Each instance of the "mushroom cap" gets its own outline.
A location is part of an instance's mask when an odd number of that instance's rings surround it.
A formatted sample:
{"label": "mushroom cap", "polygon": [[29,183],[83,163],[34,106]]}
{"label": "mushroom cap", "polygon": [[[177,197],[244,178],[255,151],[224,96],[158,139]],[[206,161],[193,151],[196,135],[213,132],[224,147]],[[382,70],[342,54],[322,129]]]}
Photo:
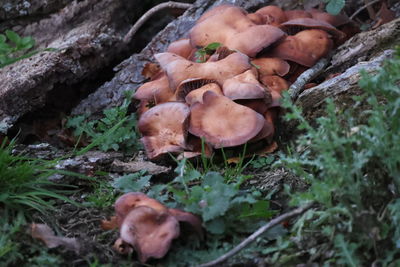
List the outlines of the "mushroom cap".
{"label": "mushroom cap", "polygon": [[273,135],[274,135],[275,129],[274,125],[269,121],[267,120],[266,119],[262,128],[258,134],[249,141],[250,142],[255,142],[259,141],[263,139],[272,139]]}
{"label": "mushroom cap", "polygon": [[269,75],[275,75],[284,76],[288,73],[290,69],[290,65],[284,60],[280,58],[268,58],[262,57],[264,58],[258,58],[251,61],[254,65],[258,66],[257,70],[260,75],[260,76]]}
{"label": "mushroom cap", "polygon": [[114,205],[115,209],[117,223],[119,227],[124,219],[130,211],[138,207],[143,206],[151,207],[153,209],[159,212],[166,212],[167,208],[162,204],[156,200],[148,197],[148,196],[140,192],[129,192],[119,197],[116,201]]}
{"label": "mushroom cap", "polygon": [[264,18],[261,14],[255,13],[251,13],[247,14],[247,16],[253,23],[257,25],[261,25],[264,24]]}
{"label": "mushroom cap", "polygon": [[170,88],[174,90],[183,81],[190,78],[202,78],[210,80],[215,80],[221,87],[225,80],[237,75],[251,68],[248,57],[244,54],[236,52],[219,61],[213,62],[197,63],[189,61],[177,55],[170,53],[160,53],[155,55],[155,57],[159,62],[162,69],[166,72],[169,79]]}
{"label": "mushroom cap", "polygon": [[314,19],[326,22],[335,27],[336,27],[349,23],[350,21],[348,17],[349,16],[339,14],[337,15],[333,15],[326,12],[324,12],[314,8],[310,8],[312,9],[307,10],[311,15],[313,19]]}
{"label": "mushroom cap", "polygon": [[219,85],[215,83],[210,83],[192,91],[186,95],[185,100],[187,104],[192,105],[197,102],[201,102],[202,104],[203,98],[203,94],[207,91],[212,91],[217,94],[219,95],[223,95],[222,91]]}
{"label": "mushroom cap", "polygon": [[237,8],[237,6],[229,4],[224,4],[217,6],[207,11],[202,15],[200,17],[196,22],[197,23],[199,23],[215,15],[221,14],[223,12],[227,9],[230,8]]}
{"label": "mushroom cap", "polygon": [[304,10],[287,10],[289,11],[284,11],[284,12],[286,16],[287,21],[295,19],[304,18],[311,18],[312,16],[311,14]]}
{"label": "mushroom cap", "polygon": [[241,105],[237,104],[226,97],[218,95],[210,91],[206,91],[203,96],[203,103],[195,103],[191,108],[191,115],[189,132],[197,136],[202,137],[215,148],[228,147],[240,145],[245,143],[256,135],[262,128],[264,124],[264,117],[251,109]]}
{"label": "mushroom cap", "polygon": [[203,234],[202,221],[199,217],[191,213],[182,211],[178,209],[168,209],[168,212],[173,216],[180,222],[186,223],[190,225],[195,231],[198,235],[198,236],[203,237]]}
{"label": "mushroom cap", "polygon": [[259,14],[263,16],[264,22],[264,23],[268,25],[277,26],[286,21],[287,19],[285,13],[280,7],[272,5],[271,5],[258,9],[255,13],[255,14]]}
{"label": "mushroom cap", "polygon": [[216,11],[215,11],[210,15],[205,16],[205,18],[200,18],[197,22],[195,26],[191,29],[189,34],[192,46],[195,47],[202,47],[206,46],[211,43],[216,42],[224,44],[226,43],[226,37],[236,33],[244,30],[254,25],[254,24],[247,16],[247,12],[243,9],[239,7],[233,6],[228,7],[220,8]]}
{"label": "mushroom cap", "polygon": [[200,88],[208,84],[214,83],[215,85],[215,81],[213,80],[198,78],[190,78],[181,82],[178,86],[175,92],[175,96],[177,100],[182,101],[184,101],[186,96],[192,91]]}
{"label": "mushroom cap", "polygon": [[174,94],[173,90],[170,90],[168,76],[167,78],[166,74],[161,74],[157,79],[145,83],[137,89],[133,96],[135,99],[142,100],[152,100],[156,102],[157,103],[161,103],[169,101],[173,96]]}
{"label": "mushroom cap", "polygon": [[335,40],[339,41],[345,38],[346,34],[338,30],[330,24],[324,21],[319,20],[311,18],[297,18],[299,19],[295,19],[289,20],[281,24],[280,28],[289,34],[293,34],[306,29],[316,29],[323,30],[329,33],[333,36]]}
{"label": "mushroom cap", "polygon": [[187,121],[190,111],[187,105],[179,102],[167,102],[153,107],[144,113],[142,115],[139,120],[138,125],[139,130],[143,136],[141,140],[145,148],[147,155],[151,160],[162,154],[169,152],[181,152],[185,147],[185,141],[187,134]]}
{"label": "mushroom cap", "polygon": [[161,212],[147,206],[139,206],[129,212],[123,221],[120,230],[121,239],[125,242],[133,246],[137,252],[141,263],[145,262],[150,258],[163,258],[168,251],[171,245],[172,240],[178,237],[180,233],[180,230],[178,220],[167,212]]}
{"label": "mushroom cap", "polygon": [[322,30],[314,29],[309,30],[305,30],[298,33],[294,36],[287,36],[285,40],[275,47],[269,54],[270,56],[274,57],[278,57],[287,60],[293,61],[299,64],[309,67],[313,66],[319,59],[329,53],[333,46],[333,42],[330,38],[328,33]]}
{"label": "mushroom cap", "polygon": [[258,113],[264,115],[267,110],[270,103],[265,102],[265,100],[263,99],[238,99],[240,100],[235,100],[236,103],[247,107],[257,112]]}
{"label": "mushroom cap", "polygon": [[189,59],[195,53],[196,49],[191,46],[189,37],[184,39],[181,39],[173,42],[168,46],[167,51],[167,52],[176,54],[184,58]]}
{"label": "mushroom cap", "polygon": [[289,87],[289,83],[284,79],[276,75],[264,75],[260,80],[262,84],[266,86],[269,90],[274,91],[281,93],[282,91],[286,91]]}
{"label": "mushroom cap", "polygon": [[287,35],[283,31],[276,27],[268,25],[256,25],[251,27],[250,27],[243,31],[228,35],[224,44],[230,49],[237,50],[251,57],[255,57],[257,53],[268,47],[273,44],[279,41]]}
{"label": "mushroom cap", "polygon": [[233,100],[240,99],[266,99],[270,98],[265,89],[259,82],[257,78],[254,74],[254,70],[250,70],[226,80],[223,85],[223,94],[227,97]]}

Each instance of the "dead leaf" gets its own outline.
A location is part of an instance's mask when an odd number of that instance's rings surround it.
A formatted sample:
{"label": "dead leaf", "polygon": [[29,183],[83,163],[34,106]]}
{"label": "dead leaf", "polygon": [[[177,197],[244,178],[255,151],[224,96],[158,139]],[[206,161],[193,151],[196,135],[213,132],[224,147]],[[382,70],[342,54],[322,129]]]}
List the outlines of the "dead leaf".
{"label": "dead leaf", "polygon": [[383,1],[380,9],[377,14],[377,16],[378,20],[372,28],[373,29],[375,29],[382,25],[391,21],[396,18],[396,13],[389,9],[388,8],[385,2],[386,1]]}
{"label": "dead leaf", "polygon": [[32,223],[30,226],[30,233],[32,237],[40,240],[44,242],[48,248],[54,248],[60,246],[62,246],[69,250],[73,251],[78,254],[80,250],[80,245],[77,240],[76,238],[71,238],[61,237],[55,236],[54,232],[53,231],[48,225],[44,224],[38,224]]}

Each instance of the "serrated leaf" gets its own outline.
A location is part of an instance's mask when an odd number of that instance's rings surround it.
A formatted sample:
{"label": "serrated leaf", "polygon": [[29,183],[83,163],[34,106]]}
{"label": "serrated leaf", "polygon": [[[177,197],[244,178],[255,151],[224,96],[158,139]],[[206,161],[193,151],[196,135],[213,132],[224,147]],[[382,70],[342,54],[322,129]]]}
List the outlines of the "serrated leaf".
{"label": "serrated leaf", "polygon": [[329,2],[326,7],[327,12],[333,15],[338,15],[345,5],[345,0],[329,0]]}

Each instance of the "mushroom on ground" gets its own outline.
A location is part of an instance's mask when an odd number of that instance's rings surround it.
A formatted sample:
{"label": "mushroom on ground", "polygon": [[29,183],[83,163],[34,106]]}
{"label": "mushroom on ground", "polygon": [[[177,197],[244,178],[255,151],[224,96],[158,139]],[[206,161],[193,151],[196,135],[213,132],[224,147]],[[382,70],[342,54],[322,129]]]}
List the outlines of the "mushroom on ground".
{"label": "mushroom on ground", "polygon": [[166,52],[173,53],[178,55],[184,58],[189,59],[193,56],[196,50],[196,49],[192,47],[190,43],[190,39],[186,38],[185,39],[181,39],[173,42],[169,45]]}
{"label": "mushroom on ground", "polygon": [[277,6],[270,5],[259,9],[254,13],[262,16],[265,24],[275,26],[279,26],[279,25],[287,20],[285,12],[280,8]]}
{"label": "mushroom on ground", "polygon": [[139,259],[141,263],[145,263],[150,258],[163,258],[168,251],[171,245],[172,240],[178,237],[180,233],[179,223],[178,220],[167,212],[161,212],[147,206],[139,206],[129,212],[122,222],[120,229],[120,236],[123,241],[133,247],[138,254]]}
{"label": "mushroom on ground", "polygon": [[172,53],[160,53],[155,55],[155,57],[160,64],[161,68],[165,71],[169,79],[170,88],[175,90],[180,83],[185,80],[191,78],[202,78],[210,80],[215,80],[221,87],[225,80],[237,75],[251,68],[248,57],[241,53],[234,53],[221,60],[214,62],[198,63],[192,62]]}
{"label": "mushroom on ground", "polygon": [[267,103],[271,101],[271,97],[262,85],[261,85],[256,76],[257,72],[253,70],[250,70],[226,80],[223,85],[223,94],[227,97],[233,100],[242,99],[266,99]]}
{"label": "mushroom on ground", "polygon": [[197,89],[193,90],[186,95],[185,100],[187,104],[192,105],[197,102],[201,102],[202,104],[203,98],[203,94],[207,91],[211,91],[217,94],[222,95],[223,95],[221,88],[215,83],[209,83]]}
{"label": "mushroom on ground", "polygon": [[227,97],[218,95],[210,91],[206,91],[203,96],[203,103],[196,103],[191,107],[191,111],[189,132],[200,137],[204,137],[206,142],[212,145],[214,148],[229,147],[240,145],[245,143],[256,135],[261,130],[264,125],[264,120],[263,116],[249,108],[235,103]]}
{"label": "mushroom on ground", "polygon": [[302,31],[293,36],[287,36],[286,39],[273,49],[269,54],[269,56],[282,58],[283,59],[293,61],[299,64],[309,67],[313,66],[319,59],[323,57],[329,53],[333,46],[333,42],[330,38],[328,33],[322,30],[314,29]]}
{"label": "mushroom on ground", "polygon": [[247,12],[241,8],[237,7],[232,7],[222,10],[222,11],[199,22],[190,30],[190,38],[192,46],[199,47],[204,47],[211,43],[215,42],[222,43],[230,49],[235,49],[249,56],[253,57],[263,49],[278,41],[285,36],[285,33],[278,28],[267,25],[257,25],[247,16]]}
{"label": "mushroom on ground", "polygon": [[142,115],[138,123],[138,127],[143,137],[141,139],[147,154],[147,155],[151,160],[165,153],[172,152],[179,152],[183,151],[186,145],[185,141],[187,134],[187,121],[190,111],[186,104],[177,102],[167,102],[153,107],[144,113]]}
{"label": "mushroom on ground", "polygon": [[251,60],[252,64],[256,66],[261,79],[264,75],[278,75],[282,77],[286,75],[289,71],[290,69],[290,65],[284,60],[280,58],[274,58],[260,57],[262,58],[258,58]]}

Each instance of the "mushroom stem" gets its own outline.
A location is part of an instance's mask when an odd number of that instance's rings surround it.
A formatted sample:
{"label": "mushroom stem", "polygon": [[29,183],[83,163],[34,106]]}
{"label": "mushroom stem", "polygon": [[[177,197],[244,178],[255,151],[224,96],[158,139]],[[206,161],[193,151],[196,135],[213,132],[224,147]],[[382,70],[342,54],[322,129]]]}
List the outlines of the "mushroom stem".
{"label": "mushroom stem", "polygon": [[153,7],[153,8],[149,9],[146,13],[141,16],[137,22],[133,25],[129,31],[125,36],[123,40],[124,43],[129,43],[134,35],[143,24],[154,14],[159,11],[163,9],[169,8],[188,9],[193,6],[192,4],[177,2],[170,1],[168,2],[162,3]]}

